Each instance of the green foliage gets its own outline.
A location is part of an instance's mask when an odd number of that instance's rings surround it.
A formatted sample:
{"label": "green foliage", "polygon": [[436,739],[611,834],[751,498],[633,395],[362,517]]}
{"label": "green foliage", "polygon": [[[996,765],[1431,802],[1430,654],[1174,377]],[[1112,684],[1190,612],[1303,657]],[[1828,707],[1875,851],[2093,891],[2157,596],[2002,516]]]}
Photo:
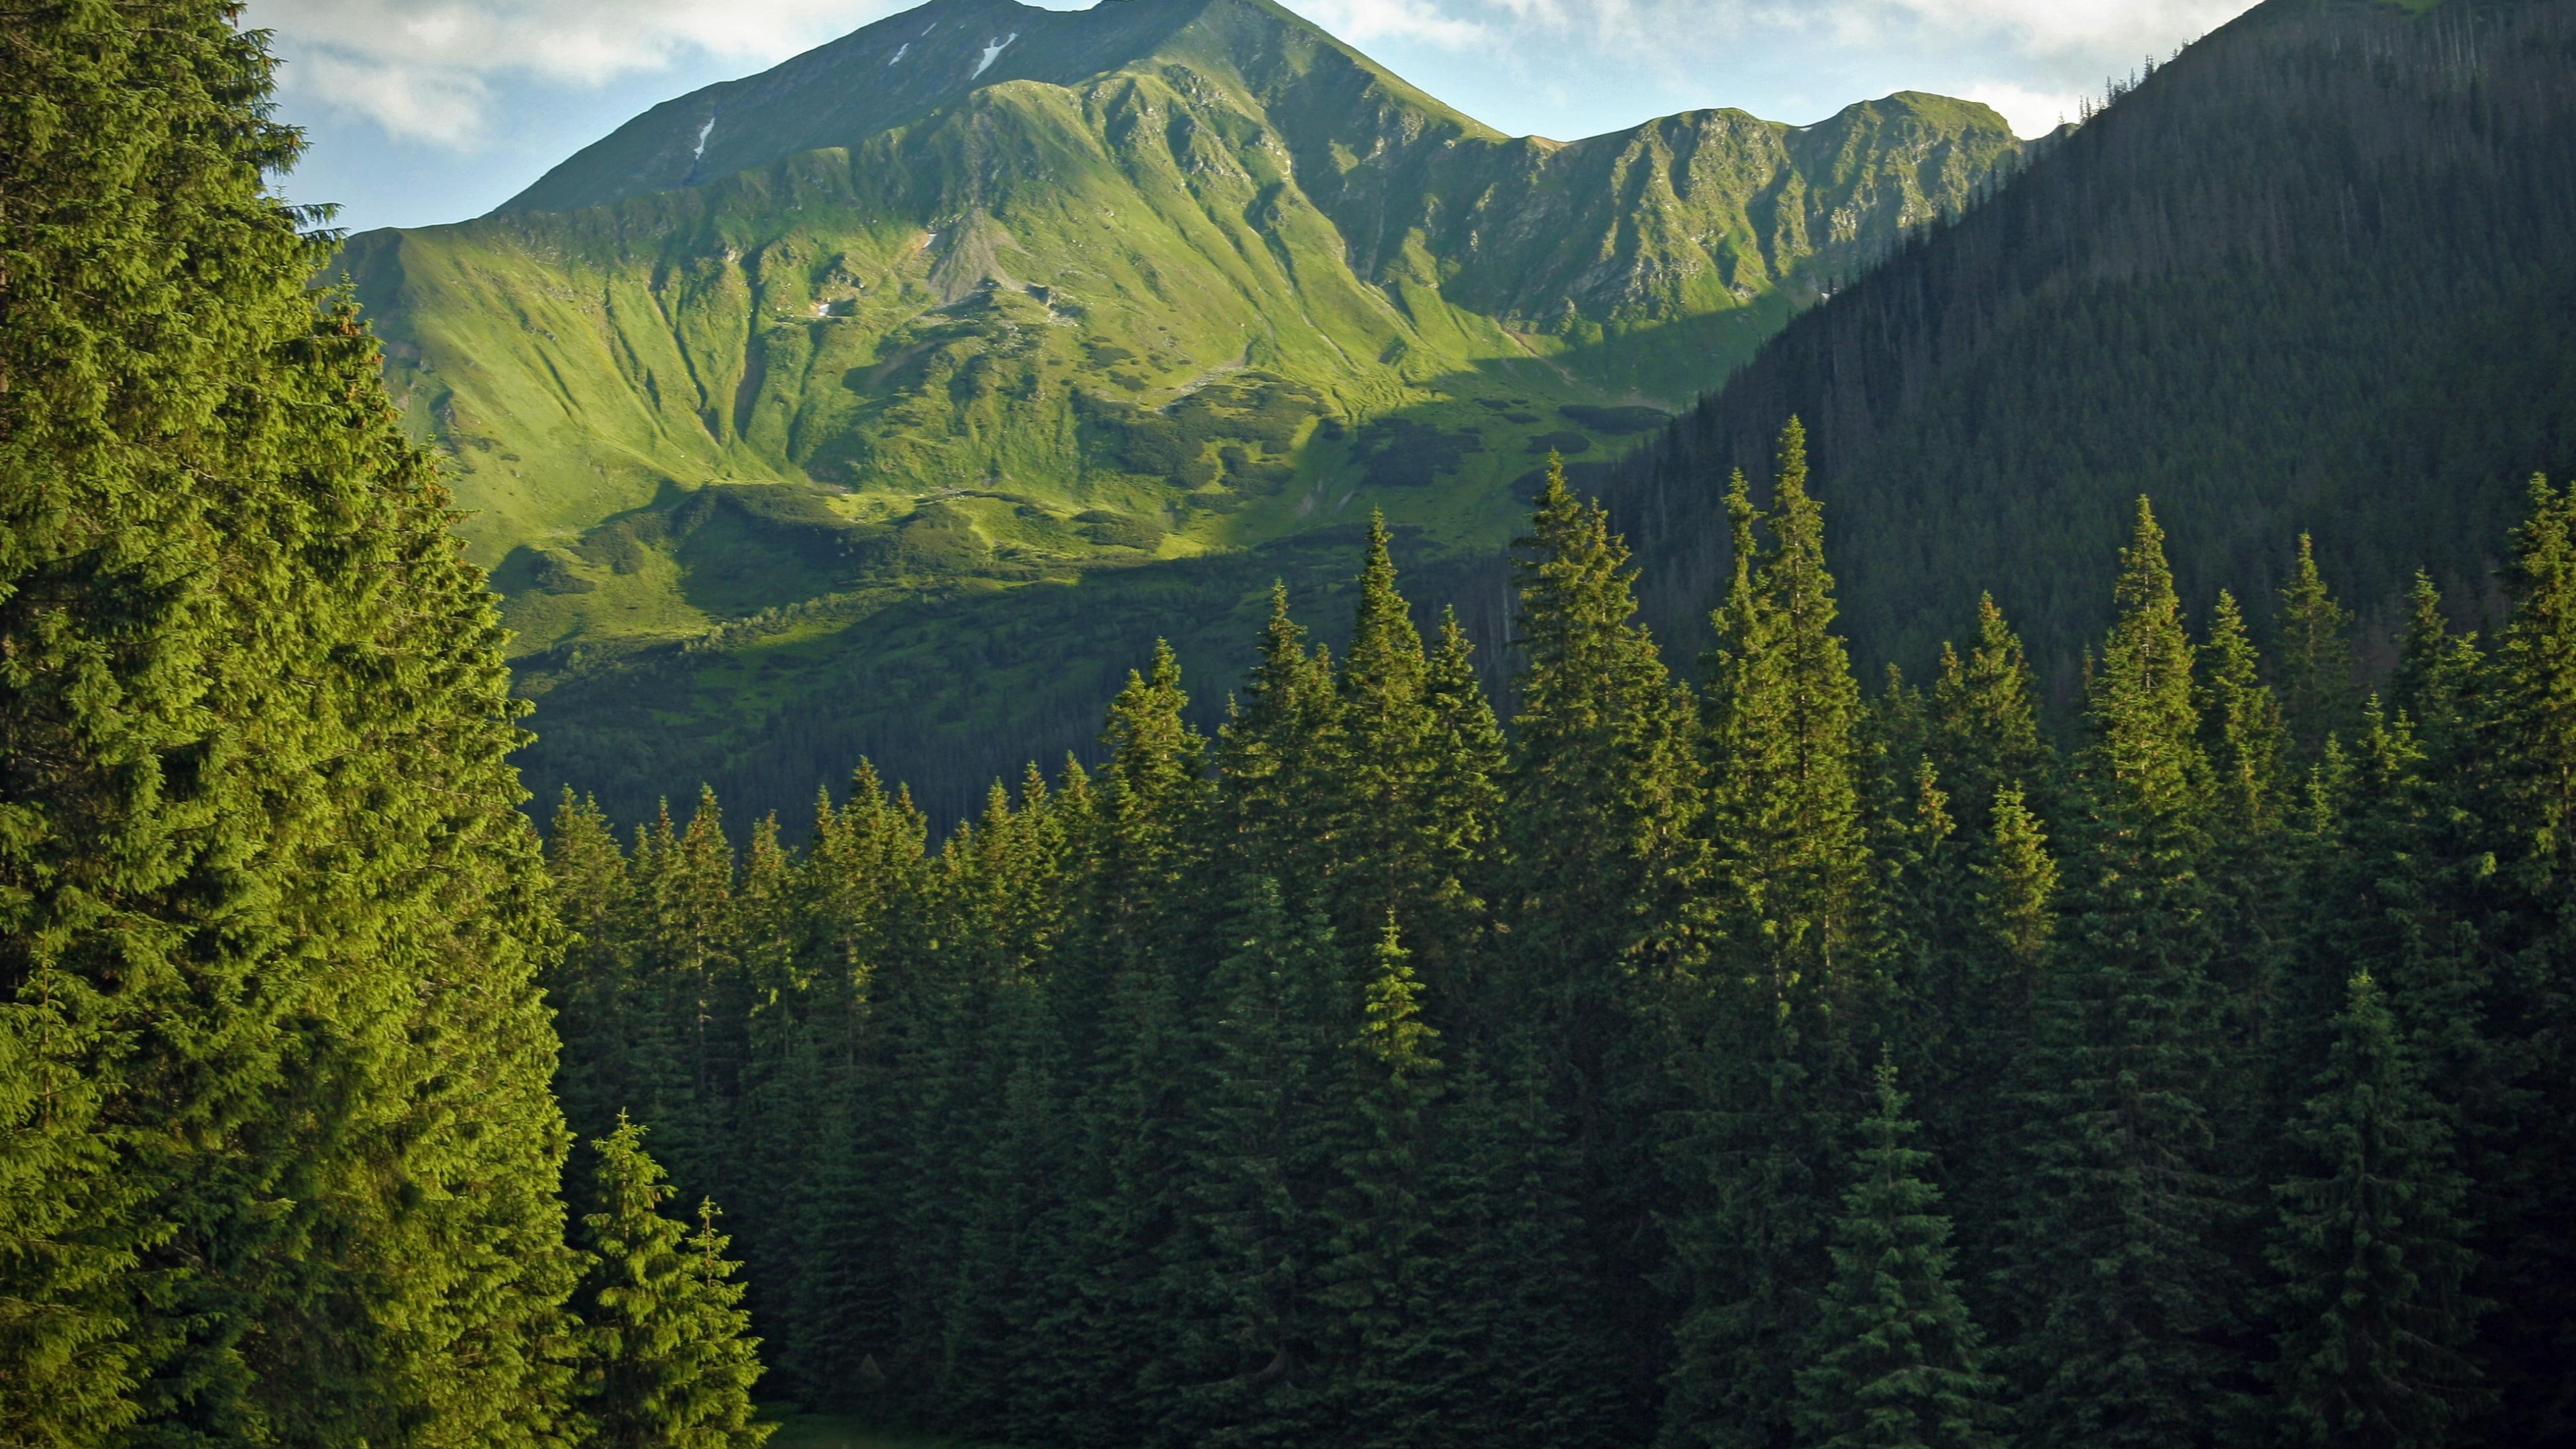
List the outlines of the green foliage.
{"label": "green foliage", "polygon": [[2465,1180],[2453,1165],[2449,1133],[2404,1044],[2378,985],[2366,974],[2353,977],[2347,1007],[2335,1018],[2331,1062],[2287,1137],[2296,1155],[2295,1174],[2274,1187],[2279,1209],[2266,1257],[2280,1278],[2280,1360],[2271,1369],[2288,1438],[2306,1444],[2432,1445],[2450,1442],[2450,1431],[2474,1406],[2476,1369],[2463,1355],[2481,1306],[2463,1290],[2473,1257],[2463,1243]]}
{"label": "green foliage", "polygon": [[[1729,468],[1760,463],[1784,414],[1820,428],[1817,492],[1834,503],[1848,632],[1869,676],[1887,661],[1919,674],[1983,589],[2023,624],[2033,666],[2053,703],[2077,693],[2083,652],[2112,617],[2097,572],[2143,493],[2175,524],[2170,549],[2182,597],[2202,616],[2220,587],[2235,588],[2256,638],[2289,640],[2278,591],[2298,588],[2296,541],[2304,531],[2346,606],[2371,624],[2400,620],[2411,575],[2428,569],[2463,624],[2488,625],[2502,600],[2485,586],[2530,470],[2576,468],[2576,369],[2569,366],[2576,236],[2562,221],[2576,197],[2576,103],[2558,82],[2575,21],[2547,4],[2444,5],[2417,16],[2397,6],[2281,0],[2153,65],[1992,188],[1993,199],[1854,274],[1602,490],[1646,567],[1645,620],[1675,646],[1700,648],[1707,599],[1725,585],[1712,505]],[[2443,65],[2461,25],[2481,27],[2479,105],[2466,107]],[[2306,771],[2323,735],[2292,695],[2297,648],[2272,652]],[[2373,219],[2351,221],[2352,198],[2367,196]],[[2349,143],[2358,116],[2381,141]]]}
{"label": "green foliage", "polygon": [[1799,1369],[1797,1417],[1803,1441],[1832,1449],[1922,1449],[1996,1445],[2000,1382],[1981,1368],[1982,1339],[1950,1275],[1949,1220],[1939,1212],[1940,1193],[1922,1177],[1930,1155],[1907,1144],[1918,1128],[1907,1117],[1892,1060],[1878,1068],[1876,1109],[1859,1123],[1862,1143],[1831,1239],[1835,1278],[1826,1290],[1809,1363]]}
{"label": "green foliage", "polygon": [[[2428,725],[2365,709],[2351,748],[2330,740],[2295,797],[2260,654],[2229,610],[2194,645],[2149,513],[2140,510],[2072,764],[2057,763],[2013,632],[1993,607],[1929,688],[1862,701],[1834,626],[1835,593],[1792,430],[1767,519],[1738,488],[1739,565],[1703,688],[1674,685],[1633,617],[1632,572],[1601,511],[1553,480],[1524,542],[1516,728],[1499,729],[1453,616],[1428,648],[1397,586],[1400,537],[1379,523],[1358,545],[1352,642],[1338,659],[1313,646],[1281,588],[1217,739],[1197,735],[1169,645],[1112,706],[1102,770],[1029,775],[929,851],[923,817],[866,771],[796,852],[764,826],[737,867],[710,800],[620,852],[593,810],[568,803],[555,842],[565,916],[615,948],[566,957],[567,1100],[591,1103],[641,1061],[685,1189],[742,1200],[747,1298],[795,1400],[1024,1442],[1096,1446],[1486,1443],[1540,1446],[2061,1442],[2533,1442],[2551,1421],[2566,1201],[2548,1033],[2563,1032],[2548,826],[2571,495],[2544,489],[2516,546],[2516,617],[2491,657],[2426,622],[2408,644]],[[1917,1111],[1868,1055],[1916,1053]]]}
{"label": "green foliage", "polygon": [[270,118],[272,56],[225,4],[46,4],[13,14],[0,47],[0,253],[0,758],[0,1379],[0,1438],[15,1443],[562,1443],[562,1304],[573,1274],[556,1187],[565,1135],[547,1087],[556,1045],[533,979],[558,942],[509,753],[520,745],[491,600],[448,536],[451,504],[433,465],[395,426],[374,345],[342,297],[306,289],[325,252],[266,183],[295,159],[298,138]]}
{"label": "green foliage", "polygon": [[759,1449],[776,1426],[754,1422],[749,1389],[762,1373],[747,1316],[738,1305],[744,1289],[730,1279],[739,1266],[723,1257],[729,1241],[715,1231],[713,1202],[702,1202],[695,1236],[660,1210],[670,1193],[662,1170],[642,1148],[643,1129],[623,1120],[609,1137],[595,1141],[595,1210],[583,1218],[585,1246],[593,1259],[577,1297],[583,1317],[581,1402],[592,1423],[590,1442],[612,1449]]}

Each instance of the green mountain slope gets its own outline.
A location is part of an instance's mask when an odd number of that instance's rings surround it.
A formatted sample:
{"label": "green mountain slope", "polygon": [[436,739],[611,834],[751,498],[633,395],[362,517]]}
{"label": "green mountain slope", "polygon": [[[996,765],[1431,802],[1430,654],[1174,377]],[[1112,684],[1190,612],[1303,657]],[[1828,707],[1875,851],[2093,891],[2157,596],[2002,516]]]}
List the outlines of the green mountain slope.
{"label": "green mountain slope", "polygon": [[2108,568],[2141,492],[2167,521],[2185,601],[2204,611],[2224,584],[2262,621],[2306,531],[2336,587],[2365,611],[2378,664],[2413,571],[2429,567],[2470,624],[2495,606],[2494,554],[2535,470],[2576,470],[2576,92],[2566,84],[2576,7],[2516,0],[2401,7],[2372,0],[2272,0],[2160,67],[1973,211],[1797,320],[1619,481],[1613,504],[1644,558],[1650,616],[1678,650],[1691,650],[1726,565],[1726,523],[1714,493],[1734,465],[1760,476],[1781,418],[1805,418],[1849,588],[1843,612],[1862,655],[1922,669],[1943,638],[1973,631],[1977,590],[1991,585],[2065,698],[2109,606]]}
{"label": "green mountain slope", "polygon": [[[793,801],[856,758],[922,736],[922,712],[855,689],[890,670],[954,701],[943,735],[997,731],[929,787],[965,805],[1018,752],[1080,741],[1036,719],[1092,719],[1102,688],[1154,636],[1203,623],[1156,601],[1219,576],[1252,593],[1285,564],[1258,556],[1381,507],[1427,553],[1487,554],[1510,535],[1524,481],[1549,449],[1607,458],[1743,360],[1828,284],[2018,165],[2022,147],[1985,107],[1907,93],[1796,130],[1733,111],[1696,112],[1576,144],[1501,136],[1429,99],[1268,0],[1120,0],[1070,15],[984,0],[937,0],[760,75],[662,105],[570,160],[492,218],[352,239],[340,260],[388,345],[390,376],[416,428],[452,452],[469,551],[495,567],[541,736],[531,775],[599,789],[624,812],[707,777],[760,805]],[[1003,596],[1072,584],[1075,613],[1126,622],[998,701],[977,660],[1029,605]],[[929,604],[942,622],[898,652],[883,615]]]}

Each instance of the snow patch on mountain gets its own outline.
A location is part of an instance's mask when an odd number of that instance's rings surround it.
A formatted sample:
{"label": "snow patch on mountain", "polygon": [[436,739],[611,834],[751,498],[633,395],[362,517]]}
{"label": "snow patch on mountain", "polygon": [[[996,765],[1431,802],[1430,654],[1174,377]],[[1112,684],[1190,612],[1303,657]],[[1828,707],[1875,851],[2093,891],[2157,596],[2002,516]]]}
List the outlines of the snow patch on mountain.
{"label": "snow patch on mountain", "polygon": [[1015,32],[996,42],[989,42],[979,62],[970,74],[970,81],[978,77],[988,69],[1005,49],[1020,37]]}

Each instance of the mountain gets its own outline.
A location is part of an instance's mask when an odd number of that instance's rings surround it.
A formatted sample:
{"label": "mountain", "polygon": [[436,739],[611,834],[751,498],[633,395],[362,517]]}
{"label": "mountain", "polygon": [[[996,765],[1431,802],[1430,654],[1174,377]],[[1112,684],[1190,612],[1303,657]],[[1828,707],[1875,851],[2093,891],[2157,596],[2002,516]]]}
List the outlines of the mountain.
{"label": "mountain", "polygon": [[1194,667],[1222,679],[1246,630],[1219,627],[1283,574],[1302,589],[1349,571],[1341,535],[1382,507],[1421,568],[1490,556],[1511,534],[1544,453],[1609,457],[1650,433],[1829,288],[2017,168],[2025,149],[1986,107],[1911,93],[1855,106],[1806,129],[1710,109],[1575,143],[1505,136],[1441,105],[1269,0],[1113,0],[1070,14],[991,0],[937,0],[751,77],[666,102],[570,159],[486,219],[351,238],[336,261],[387,344],[389,378],[415,431],[449,452],[468,552],[495,570],[540,742],[525,760],[533,781],[597,789],[620,815],[708,778],[741,803],[789,808],[868,752],[955,809],[1018,759],[1084,744],[1101,701],[1158,634],[1229,640]]}
{"label": "mountain", "polygon": [[1944,639],[1973,631],[1977,591],[1990,586],[2065,700],[2110,609],[2109,575],[2139,494],[2155,500],[2187,603],[2204,611],[2224,583],[2261,624],[2306,532],[2329,581],[2363,611],[2370,663],[2391,661],[2390,629],[2416,568],[2432,570],[2463,624],[2488,623],[2498,605],[2495,553],[2535,471],[2576,472],[2576,93],[2565,84],[2576,48],[2576,6],[2485,0],[2402,6],[2358,0],[2271,0],[2144,76],[1957,224],[1934,229],[1788,328],[1613,482],[1614,511],[1642,555],[1648,615],[1678,653],[1693,651],[1727,558],[1723,479],[1737,465],[1760,478],[1783,418],[1805,419],[1858,653],[1919,671]]}

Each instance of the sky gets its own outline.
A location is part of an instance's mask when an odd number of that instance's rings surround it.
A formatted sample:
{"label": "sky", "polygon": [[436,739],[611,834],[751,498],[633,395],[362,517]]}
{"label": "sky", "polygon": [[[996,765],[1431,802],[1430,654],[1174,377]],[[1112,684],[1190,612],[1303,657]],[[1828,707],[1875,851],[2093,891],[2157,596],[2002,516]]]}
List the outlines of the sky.
{"label": "sky", "polygon": [[[2160,59],[2250,7],[2251,0],[1282,0],[1434,96],[1504,131],[1575,140],[1695,107],[1734,106],[1775,121],[1810,124],[1853,102],[1911,88],[1991,103],[2024,137],[2041,134],[2151,56]],[[270,29],[280,59],[279,115],[309,133],[308,154],[283,187],[295,202],[338,205],[336,224],[354,231],[462,220],[489,211],[561,160],[658,101],[748,73],[915,4],[918,0],[249,0],[246,24]],[[1050,9],[1086,9],[1092,0],[1041,0]]]}

